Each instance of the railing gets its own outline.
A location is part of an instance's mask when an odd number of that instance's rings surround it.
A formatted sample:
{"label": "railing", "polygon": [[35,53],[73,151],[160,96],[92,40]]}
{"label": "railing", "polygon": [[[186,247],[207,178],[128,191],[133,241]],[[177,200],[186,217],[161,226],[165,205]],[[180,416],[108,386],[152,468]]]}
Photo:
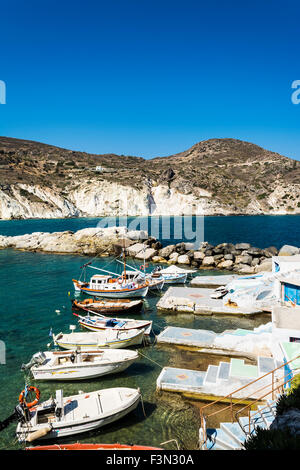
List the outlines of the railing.
{"label": "railing", "polygon": [[[231,415],[231,422],[238,422],[246,436],[250,433],[245,430],[245,426],[241,426],[239,419],[239,415],[243,412],[248,412],[249,424],[249,432],[250,430],[251,420],[250,415],[251,407],[262,401],[271,395],[273,400],[277,390],[283,392],[285,386],[292,381],[293,376],[290,372],[290,378],[286,381],[285,379],[284,373],[282,378],[275,377],[275,373],[300,357],[300,354],[291,360],[284,363],[278,367],[243,386],[227,395],[200,408],[200,420],[202,432],[200,448],[207,449],[207,420],[211,417],[230,409]],[[243,407],[234,413],[233,407],[245,402],[245,398],[236,399],[232,396],[252,386],[269,376],[272,377],[271,382],[258,389],[251,393],[256,395],[267,388],[270,388],[267,392],[260,395],[255,400],[251,399],[251,403]],[[221,409],[208,414],[206,410],[225,401],[230,401],[229,405]]]}

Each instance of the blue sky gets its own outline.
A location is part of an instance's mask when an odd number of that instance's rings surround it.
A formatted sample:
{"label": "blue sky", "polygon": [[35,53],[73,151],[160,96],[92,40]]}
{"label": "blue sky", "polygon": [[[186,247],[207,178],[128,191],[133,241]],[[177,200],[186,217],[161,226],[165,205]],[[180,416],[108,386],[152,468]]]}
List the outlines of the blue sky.
{"label": "blue sky", "polygon": [[151,157],[168,155],[182,151],[199,141],[215,137],[231,137],[249,141],[291,157],[300,160],[300,105],[291,104],[292,82],[300,78],[299,43],[300,7],[297,1],[211,1],[127,0],[101,1],[12,0],[1,4],[0,53],[0,79],[6,82],[6,105],[0,105],[0,135],[35,140],[67,148],[97,153],[113,153]]}

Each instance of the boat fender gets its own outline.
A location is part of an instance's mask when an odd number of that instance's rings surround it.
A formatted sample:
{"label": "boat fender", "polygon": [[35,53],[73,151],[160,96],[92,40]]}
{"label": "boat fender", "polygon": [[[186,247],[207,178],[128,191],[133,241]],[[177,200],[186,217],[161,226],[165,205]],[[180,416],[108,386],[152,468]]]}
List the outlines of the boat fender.
{"label": "boat fender", "polygon": [[19,396],[19,402],[22,404],[24,404],[28,407],[26,408],[31,408],[37,404],[39,400],[40,396],[40,392],[39,389],[33,386],[31,386],[27,387],[27,392],[31,391],[34,392],[35,392],[35,397],[36,397],[32,402],[28,403],[26,402],[25,389],[23,390]]}
{"label": "boat fender", "polygon": [[30,434],[26,439],[29,442],[31,442],[35,440],[43,437],[49,433],[52,429],[52,425],[48,425]]}

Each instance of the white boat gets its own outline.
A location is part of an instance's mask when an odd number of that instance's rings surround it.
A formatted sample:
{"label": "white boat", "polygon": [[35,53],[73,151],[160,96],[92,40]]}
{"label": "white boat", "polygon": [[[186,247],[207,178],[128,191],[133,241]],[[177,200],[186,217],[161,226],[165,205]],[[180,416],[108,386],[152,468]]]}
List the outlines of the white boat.
{"label": "white boat", "polygon": [[83,327],[89,330],[94,331],[100,331],[104,330],[111,329],[115,331],[120,331],[136,329],[144,329],[144,335],[150,335],[152,328],[152,320],[139,320],[119,318],[112,318],[106,317],[102,315],[88,315],[84,317],[73,312],[73,316],[74,315],[78,317],[78,323]]}
{"label": "white boat", "polygon": [[118,373],[125,370],[134,362],[138,359],[138,355],[137,351],[125,350],[104,349],[100,350],[82,352],[74,351],[50,351],[35,353],[29,363],[22,365],[22,370],[30,370],[35,380],[43,380],[68,381],[90,379],[102,376],[109,374]]}
{"label": "white boat", "polygon": [[149,286],[146,282],[142,284],[130,281],[125,277],[114,277],[110,275],[93,275],[88,283],[73,279],[72,282],[75,290],[92,296],[121,299],[128,298],[142,298],[146,296],[148,292]]}
{"label": "white boat", "polygon": [[66,334],[60,333],[56,335],[52,335],[54,344],[64,349],[74,350],[79,349],[82,351],[87,350],[108,348],[119,349],[141,344],[144,337],[144,329],[138,329],[119,331],[115,331],[112,329],[93,332],[73,332]]}
{"label": "white boat", "polygon": [[179,283],[186,283],[188,275],[197,272],[194,270],[188,270],[181,268],[177,266],[172,265],[164,269],[161,269],[161,267],[156,268],[155,273],[158,273],[163,277],[166,284]]}
{"label": "white boat", "polygon": [[81,433],[95,430],[103,426],[114,422],[123,417],[135,409],[138,405],[141,397],[139,389],[119,387],[95,391],[87,393],[82,393],[64,398],[62,390],[56,390],[56,399],[50,399],[28,410],[20,420],[17,426],[16,435],[19,442],[31,442],[35,440],[63,438]]}
{"label": "white boat", "polygon": [[[126,274],[127,279],[133,282],[145,284],[147,284],[150,291],[156,290],[161,291],[163,288],[165,281],[164,277],[158,273],[145,273],[141,271],[128,270],[127,269]],[[122,276],[124,276],[124,272],[123,271]]]}

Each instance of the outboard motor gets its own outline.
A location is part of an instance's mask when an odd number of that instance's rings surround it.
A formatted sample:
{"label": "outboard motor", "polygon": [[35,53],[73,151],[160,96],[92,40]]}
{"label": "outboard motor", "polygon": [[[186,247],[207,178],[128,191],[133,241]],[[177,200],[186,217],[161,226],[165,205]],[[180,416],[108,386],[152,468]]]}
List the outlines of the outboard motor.
{"label": "outboard motor", "polygon": [[31,359],[29,363],[26,364],[22,364],[21,369],[22,370],[27,370],[31,368],[32,366],[37,365],[43,365],[46,360],[46,356],[43,352],[39,352],[35,354],[34,354]]}
{"label": "outboard motor", "polygon": [[30,420],[30,412],[28,408],[23,404],[19,404],[15,407],[14,411],[9,417],[2,421],[0,421],[0,431],[1,431],[7,428],[11,422],[16,421],[22,422],[26,422]]}

